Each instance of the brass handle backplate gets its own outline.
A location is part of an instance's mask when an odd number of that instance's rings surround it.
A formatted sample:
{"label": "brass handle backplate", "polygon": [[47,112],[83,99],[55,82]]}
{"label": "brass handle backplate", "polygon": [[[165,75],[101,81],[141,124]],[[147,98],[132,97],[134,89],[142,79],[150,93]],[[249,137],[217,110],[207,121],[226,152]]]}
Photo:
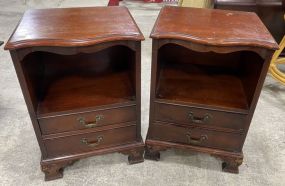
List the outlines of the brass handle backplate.
{"label": "brass handle backplate", "polygon": [[189,116],[189,119],[191,123],[201,124],[205,124],[209,122],[212,117],[212,115],[207,113],[202,117],[201,118],[199,117],[194,116],[194,115],[191,111],[188,116]]}
{"label": "brass handle backplate", "polygon": [[80,121],[78,122],[87,128],[91,128],[96,127],[98,122],[104,118],[104,116],[102,115],[96,115],[95,117],[95,121],[93,122],[88,123],[86,122],[84,117],[80,117],[76,120]]}
{"label": "brass handle backplate", "polygon": [[204,141],[208,139],[208,136],[203,134],[199,137],[201,138],[194,138],[191,136],[191,132],[187,132],[186,136],[189,144],[198,145],[202,143]]}
{"label": "brass handle backplate", "polygon": [[97,139],[97,141],[93,142],[89,142],[87,138],[83,138],[81,139],[81,143],[86,145],[90,147],[95,147],[99,145],[103,140],[103,136],[98,136]]}

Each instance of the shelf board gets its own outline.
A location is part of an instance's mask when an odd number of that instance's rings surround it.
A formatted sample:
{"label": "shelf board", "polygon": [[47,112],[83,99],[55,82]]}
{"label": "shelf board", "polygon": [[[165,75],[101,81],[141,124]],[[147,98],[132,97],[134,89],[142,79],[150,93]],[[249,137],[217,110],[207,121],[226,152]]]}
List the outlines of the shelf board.
{"label": "shelf board", "polygon": [[127,71],[123,72],[116,72],[94,77],[95,76],[72,75],[61,77],[53,81],[45,90],[45,94],[43,98],[38,105],[38,115],[44,115],[67,111],[80,110],[78,109],[87,108],[121,103],[133,101],[135,94],[133,86],[132,87],[130,76]]}
{"label": "shelf board", "polygon": [[191,71],[184,70],[189,68],[189,66],[185,69],[181,68],[165,68],[161,69],[159,82],[157,92],[157,98],[161,100],[179,103],[197,104],[211,107],[222,108],[227,108],[241,110],[248,110],[248,106],[246,97],[243,88],[241,81],[238,77],[232,74],[219,72],[220,73],[210,73],[207,69],[203,69],[194,65]]}

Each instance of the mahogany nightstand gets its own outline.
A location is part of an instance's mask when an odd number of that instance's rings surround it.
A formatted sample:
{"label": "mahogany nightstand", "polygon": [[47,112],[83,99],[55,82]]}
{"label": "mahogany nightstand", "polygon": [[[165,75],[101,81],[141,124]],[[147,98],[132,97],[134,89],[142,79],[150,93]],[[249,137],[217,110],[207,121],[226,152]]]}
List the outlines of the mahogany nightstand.
{"label": "mahogany nightstand", "polygon": [[144,38],[126,7],[95,7],[93,8],[75,8],[30,10],[25,13],[21,21],[6,45],[5,49],[10,51],[13,61],[24,96],[42,154],[41,166],[47,180],[62,177],[63,168],[76,160],[94,155],[116,152],[120,152],[129,156],[129,164],[143,162],[144,145],[140,133],[140,111],[141,101],[140,74],[141,42]]}
{"label": "mahogany nightstand", "polygon": [[238,173],[238,166],[242,164],[243,158],[242,149],[270,62],[271,57],[278,46],[266,28],[255,13],[218,10],[174,7],[164,7],[161,11],[151,34],[153,40],[150,115],[150,124],[146,141],[146,147],[145,158],[158,160],[160,156],[160,151],[170,148],[188,149],[194,151],[206,153],[219,157],[224,161],[223,170],[229,172]]}

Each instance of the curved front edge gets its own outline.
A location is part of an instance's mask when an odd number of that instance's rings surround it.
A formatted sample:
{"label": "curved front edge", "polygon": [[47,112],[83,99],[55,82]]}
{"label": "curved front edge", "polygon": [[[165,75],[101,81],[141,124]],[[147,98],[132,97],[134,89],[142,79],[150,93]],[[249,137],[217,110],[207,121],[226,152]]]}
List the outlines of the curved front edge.
{"label": "curved front edge", "polygon": [[23,60],[28,54],[35,52],[40,52],[38,51],[44,52],[48,52],[61,55],[72,55],[80,53],[95,53],[114,46],[125,46],[134,51],[136,51],[136,43],[140,43],[140,41],[136,42],[125,40],[120,40],[122,41],[108,42],[102,43],[94,45],[81,47],[80,46],[68,47],[51,47],[46,46],[42,47],[31,47],[14,50],[19,54],[19,60]]}
{"label": "curved front edge", "polygon": [[175,44],[197,52],[206,52],[225,53],[229,53],[241,51],[251,51],[256,53],[264,59],[266,59],[268,50],[263,48],[257,47],[252,47],[240,45],[241,46],[215,46],[203,44],[193,43],[195,42],[190,42],[182,40],[172,39],[161,39],[156,41],[158,41],[158,48],[160,48],[165,45],[168,44]]}

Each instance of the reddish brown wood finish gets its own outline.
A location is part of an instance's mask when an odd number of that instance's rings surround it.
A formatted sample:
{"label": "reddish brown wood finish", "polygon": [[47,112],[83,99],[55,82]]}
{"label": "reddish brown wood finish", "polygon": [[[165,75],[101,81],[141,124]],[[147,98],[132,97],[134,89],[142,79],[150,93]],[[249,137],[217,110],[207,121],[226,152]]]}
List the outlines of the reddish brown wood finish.
{"label": "reddish brown wood finish", "polygon": [[85,8],[76,8],[54,9],[38,9],[28,10],[23,17],[17,28],[4,48],[9,50],[27,47],[44,46],[86,46],[109,41],[124,40],[130,40],[139,41],[144,39],[142,34],[130,14],[127,8],[123,7],[89,7]]}
{"label": "reddish brown wood finish", "polygon": [[[201,44],[219,46],[249,46],[266,48],[271,49],[277,49],[277,46],[271,35],[256,14],[248,12],[228,11],[218,10],[217,12],[210,9],[203,10],[199,9],[192,9],[191,11],[186,7],[179,7],[179,12],[177,7],[167,7],[162,9],[150,37],[154,39],[168,38],[173,39],[179,39]],[[173,23],[175,17],[175,26],[173,26],[174,22]]]}
{"label": "reddish brown wood finish", "polygon": [[148,137],[151,139],[163,141],[193,145],[197,145],[202,147],[206,147],[213,148],[235,152],[241,152],[241,145],[242,137],[241,139],[242,133],[233,133],[223,132],[212,130],[207,129],[209,128],[204,129],[197,127],[190,126],[184,127],[173,124],[161,122],[156,122],[153,126],[152,130],[148,133]]}
{"label": "reddish brown wood finish", "polygon": [[160,156],[160,151],[170,148],[181,148],[210,154],[221,158],[224,162],[222,167],[224,171],[238,173],[238,166],[242,164],[243,156],[242,149],[266,74],[273,53],[278,46],[263,24],[255,14],[229,11],[174,7],[164,7],[161,11],[151,34],[153,40],[150,115],[150,124],[146,141],[146,147],[145,158],[158,160]]}
{"label": "reddish brown wood finish", "polygon": [[120,7],[100,7],[96,8],[78,8],[31,10],[26,13],[4,48],[10,50],[13,61],[29,112],[42,154],[41,166],[46,180],[50,180],[62,177],[64,167],[79,159],[95,155],[115,152],[119,152],[128,155],[129,164],[142,162],[144,146],[140,133],[140,108],[141,104],[140,85],[140,71],[141,41],[143,37],[136,24],[126,8]]}
{"label": "reddish brown wood finish", "polygon": [[44,143],[47,149],[49,157],[57,157],[66,155],[70,155],[87,152],[92,151],[99,149],[109,148],[113,146],[118,146],[118,145],[131,143],[136,141],[136,125],[124,127],[119,128],[115,128],[101,131],[84,133],[73,136],[61,137],[49,139],[44,140]]}
{"label": "reddish brown wood finish", "polygon": [[[211,109],[199,108],[199,106],[178,106],[165,101],[165,103],[158,101],[154,104],[157,111],[155,113],[155,118],[157,121],[161,121],[174,123],[178,123],[182,125],[187,126],[192,125],[201,127],[210,128],[217,130],[235,132],[242,132],[245,126],[240,124],[245,124],[246,118],[246,114],[242,113],[238,113],[226,112],[226,110],[222,111],[215,110]],[[202,118],[206,118],[204,124],[201,124],[199,120],[204,119]]]}
{"label": "reddish brown wood finish", "polygon": [[120,107],[116,108],[98,109],[95,111],[85,112],[73,113],[68,115],[64,115],[55,117],[51,116],[52,117],[44,117],[38,118],[39,124],[43,135],[44,134],[51,134],[70,131],[101,127],[101,126],[110,125],[118,123],[124,123],[136,120],[136,108],[135,104],[128,106]]}

